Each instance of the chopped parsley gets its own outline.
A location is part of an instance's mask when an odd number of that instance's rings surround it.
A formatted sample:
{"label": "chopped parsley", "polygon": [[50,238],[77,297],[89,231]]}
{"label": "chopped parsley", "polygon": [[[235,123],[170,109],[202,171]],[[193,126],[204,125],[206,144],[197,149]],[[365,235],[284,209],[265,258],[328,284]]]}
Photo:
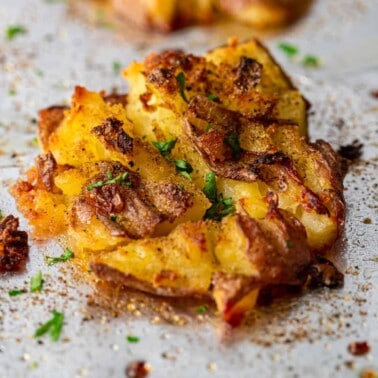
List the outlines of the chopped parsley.
{"label": "chopped parsley", "polygon": [[302,64],[306,67],[318,67],[322,64],[321,63],[319,58],[313,55],[307,55],[303,57]]}
{"label": "chopped parsley", "polygon": [[208,308],[208,306],[207,305],[203,305],[201,306],[196,309],[196,313],[198,314],[202,314],[206,312]]}
{"label": "chopped parsley", "polygon": [[130,343],[138,343],[140,340],[140,338],[136,336],[128,335],[126,338],[126,340]]}
{"label": "chopped parsley", "polygon": [[35,74],[40,77],[43,77],[44,76],[44,72],[40,69],[35,69]]}
{"label": "chopped parsley", "polygon": [[113,64],[113,70],[114,74],[119,74],[120,68],[121,70],[121,65],[118,61],[114,61]]}
{"label": "chopped parsley", "polygon": [[287,240],[286,242],[287,248],[291,249],[292,248],[294,247],[294,243],[290,240]]}
{"label": "chopped parsley", "polygon": [[44,281],[42,276],[42,272],[40,270],[35,276],[31,278],[30,289],[31,292],[41,292],[42,290],[43,285]]}
{"label": "chopped parsley", "polygon": [[2,212],[2,210],[0,210],[0,220],[4,218],[4,216]]}
{"label": "chopped parsley", "polygon": [[279,43],[278,46],[288,57],[293,57],[297,55],[299,53],[299,49],[295,46],[291,44],[285,43]]}
{"label": "chopped parsley", "polygon": [[183,100],[187,103],[189,103],[189,101],[187,97],[186,98],[185,89],[185,84],[186,80],[185,76],[183,72],[180,72],[176,77],[177,83],[178,81],[179,89],[179,93]]}
{"label": "chopped parsley", "polygon": [[74,257],[74,253],[68,248],[66,248],[62,255],[58,257],[56,257],[46,256],[46,260],[48,265],[50,266],[60,262],[64,262]]}
{"label": "chopped parsley", "polygon": [[238,159],[240,156],[241,150],[240,143],[240,139],[237,133],[232,133],[231,135],[225,138],[225,141],[229,146],[232,150],[232,154],[234,159]]}
{"label": "chopped parsley", "polygon": [[22,35],[20,34],[25,34],[27,33],[27,29],[24,27],[20,25],[14,25],[7,27],[7,28],[5,32],[7,40],[12,40],[17,36]]}
{"label": "chopped parsley", "polygon": [[211,172],[206,175],[206,183],[203,188],[203,192],[210,201],[212,203],[211,207],[207,209],[203,219],[214,219],[220,221],[223,217],[234,214],[235,210],[235,206],[233,205],[232,198],[224,198],[222,193],[218,195],[217,191],[215,173]]}
{"label": "chopped parsley", "polygon": [[113,215],[111,215],[109,219],[114,222],[116,222],[117,218],[117,216]]}
{"label": "chopped parsley", "polygon": [[89,191],[95,188],[101,187],[107,185],[119,183],[121,185],[126,186],[130,186],[131,182],[127,181],[129,174],[130,173],[126,172],[121,173],[115,177],[113,177],[111,172],[109,170],[107,173],[108,180],[104,180],[98,181],[87,186],[87,190]]}
{"label": "chopped parsley", "polygon": [[152,142],[153,146],[157,148],[162,156],[166,158],[169,156],[177,141],[177,139],[168,139],[170,140],[158,142],[160,141],[154,141]]}
{"label": "chopped parsley", "polygon": [[191,182],[190,172],[193,172],[193,168],[190,163],[185,160],[177,159],[173,159],[169,156],[171,152],[176,145],[177,139],[170,139],[166,141],[152,141],[153,146],[157,148],[162,156],[169,161],[173,162],[175,164],[177,172],[178,172]]}
{"label": "chopped parsley", "polygon": [[59,339],[62,330],[64,318],[64,314],[56,311],[57,310],[53,310],[52,313],[53,317],[36,330],[34,336],[36,338],[38,338],[42,336],[47,333],[49,333],[51,340],[55,342]]}
{"label": "chopped parsley", "polygon": [[16,289],[8,291],[8,295],[11,297],[14,297],[22,294],[25,293],[25,290],[21,289],[22,290]]}
{"label": "chopped parsley", "polygon": [[38,146],[38,138],[36,137],[35,136],[32,140],[32,145],[37,146]]}
{"label": "chopped parsley", "polygon": [[218,96],[213,94],[209,94],[207,97],[209,100],[214,101],[218,100],[219,98]]}
{"label": "chopped parsley", "polygon": [[191,178],[190,173],[193,172],[193,168],[190,163],[184,160],[173,160],[174,164],[175,162],[176,170],[187,179],[191,182]]}
{"label": "chopped parsley", "polygon": [[207,124],[206,129],[205,127],[205,132],[208,133],[209,132],[211,128],[212,128],[214,127],[210,124]]}
{"label": "chopped parsley", "polygon": [[12,96],[16,95],[17,93],[15,89],[10,89],[8,92],[9,95]]}

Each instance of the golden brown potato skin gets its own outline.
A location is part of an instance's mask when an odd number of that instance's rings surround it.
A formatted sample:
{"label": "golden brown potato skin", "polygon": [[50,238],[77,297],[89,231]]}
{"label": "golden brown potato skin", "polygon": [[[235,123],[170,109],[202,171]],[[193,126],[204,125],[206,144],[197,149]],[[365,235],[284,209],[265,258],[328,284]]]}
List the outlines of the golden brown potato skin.
{"label": "golden brown potato skin", "polygon": [[151,1],[143,0],[112,0],[113,7],[117,14],[129,22],[135,24],[141,28],[149,30],[156,30],[162,32],[168,32],[194,24],[208,24],[220,19],[226,17],[251,25],[258,28],[266,28],[282,26],[295,20],[305,13],[313,0],[188,0],[184,1],[176,0],[155,0]]}

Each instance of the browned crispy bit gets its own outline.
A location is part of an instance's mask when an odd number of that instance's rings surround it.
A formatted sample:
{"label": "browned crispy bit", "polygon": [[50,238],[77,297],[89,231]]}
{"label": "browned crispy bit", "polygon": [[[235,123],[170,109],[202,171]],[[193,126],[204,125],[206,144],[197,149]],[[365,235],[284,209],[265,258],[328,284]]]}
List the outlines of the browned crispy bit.
{"label": "browned crispy bit", "polygon": [[159,54],[153,53],[148,56],[145,60],[146,73],[148,73],[156,68],[169,67],[173,69],[179,68],[185,71],[189,71],[190,70],[204,60],[204,58],[198,57],[191,54],[187,54],[181,50],[169,50],[163,52]]}
{"label": "browned crispy bit", "polygon": [[355,356],[362,356],[370,352],[371,348],[368,342],[366,341],[359,341],[357,342],[353,342],[348,345],[348,352]]}
{"label": "browned crispy bit", "polygon": [[148,376],[151,370],[147,362],[139,360],[135,360],[128,364],[126,368],[125,373],[127,378],[144,378]]}
{"label": "browned crispy bit", "polygon": [[163,88],[169,93],[174,93],[178,91],[178,84],[173,70],[172,69],[162,68],[156,68],[151,71],[147,77],[147,82],[148,82],[152,83],[158,87],[162,87]]}
{"label": "browned crispy bit", "polygon": [[90,180],[84,189],[80,198],[74,206],[75,218],[71,221],[75,222],[77,217],[80,222],[87,223],[91,215],[95,213],[114,236],[123,236],[127,235],[133,238],[139,238],[152,235],[157,225],[165,220],[172,221],[178,216],[184,213],[192,205],[192,195],[171,183],[163,184],[154,183],[144,179],[137,173],[129,171],[119,163],[101,162],[101,172]]}
{"label": "browned crispy bit", "polygon": [[235,78],[234,80],[235,88],[238,92],[245,93],[254,88],[260,82],[262,69],[264,67],[254,59],[248,57],[242,56],[240,60],[239,64],[235,70]]}
{"label": "browned crispy bit", "polygon": [[48,141],[49,137],[60,125],[64,118],[64,111],[69,108],[65,106],[60,106],[56,105],[39,111],[38,135],[42,148],[46,152],[48,149]]}
{"label": "browned crispy bit", "polygon": [[[275,284],[280,283],[294,285],[302,284],[305,280],[306,276],[303,272],[311,260],[310,250],[307,244],[307,237],[305,229],[298,219],[283,209],[278,209],[278,198],[270,192],[267,197],[269,204],[269,208],[266,218],[259,220],[254,220],[245,214],[240,219],[241,225],[250,242],[250,260],[260,268],[260,279],[267,284]],[[260,235],[258,239],[257,245],[255,239],[255,235]]]}
{"label": "browned crispy bit", "polygon": [[212,280],[213,290],[216,296],[217,307],[221,310],[223,316],[223,320],[232,327],[236,327],[242,324],[247,314],[243,305],[238,305],[252,290],[259,287],[255,278],[241,275],[232,274],[228,274],[221,272],[217,272],[213,275]]}
{"label": "browned crispy bit", "polygon": [[350,144],[346,145],[342,145],[340,146],[338,151],[339,155],[346,159],[350,160],[348,161],[353,161],[358,159],[362,156],[362,152],[363,144],[361,143],[356,139]]}
{"label": "browned crispy bit", "polygon": [[123,154],[128,154],[132,153],[133,149],[133,140],[123,129],[123,122],[114,117],[109,117],[100,125],[93,128],[91,132],[99,138],[102,142],[107,147],[113,150],[121,152]]}
{"label": "browned crispy bit", "polygon": [[124,106],[126,106],[128,101],[128,95],[126,94],[119,94],[114,92],[107,95],[104,95],[103,98],[105,102],[111,105],[120,104]]}
{"label": "browned crispy bit", "polygon": [[340,272],[338,270],[332,262],[321,255],[316,256],[316,261],[309,266],[307,271],[308,273],[308,283],[307,283],[310,288],[322,287],[326,287],[335,288],[342,287],[344,282],[344,275]]}
{"label": "browned crispy bit", "polygon": [[50,150],[48,153],[39,155],[37,157],[35,160],[37,170],[42,182],[45,187],[47,191],[52,191],[54,187],[54,171],[56,170],[57,166],[56,162]]}
{"label": "browned crispy bit", "polygon": [[23,271],[27,260],[29,251],[27,232],[18,230],[19,224],[18,218],[17,218],[12,215],[9,215],[3,219],[0,224],[0,273],[11,272],[16,272]]}

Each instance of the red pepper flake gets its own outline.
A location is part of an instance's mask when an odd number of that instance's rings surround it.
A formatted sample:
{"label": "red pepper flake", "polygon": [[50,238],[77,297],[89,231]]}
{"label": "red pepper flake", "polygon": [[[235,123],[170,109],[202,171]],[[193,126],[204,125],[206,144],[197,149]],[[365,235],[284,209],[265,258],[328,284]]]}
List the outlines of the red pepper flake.
{"label": "red pepper flake", "polygon": [[370,93],[371,96],[377,99],[378,99],[378,90],[372,90]]}
{"label": "red pepper flake", "polygon": [[135,360],[137,361],[132,361],[126,368],[125,373],[127,378],[144,378],[148,376],[150,372],[151,369],[149,365],[146,361],[141,361]]}
{"label": "red pepper flake", "polygon": [[361,356],[367,354],[370,350],[371,349],[369,344],[365,341],[361,341],[363,342],[353,342],[348,345],[348,352],[355,356]]}

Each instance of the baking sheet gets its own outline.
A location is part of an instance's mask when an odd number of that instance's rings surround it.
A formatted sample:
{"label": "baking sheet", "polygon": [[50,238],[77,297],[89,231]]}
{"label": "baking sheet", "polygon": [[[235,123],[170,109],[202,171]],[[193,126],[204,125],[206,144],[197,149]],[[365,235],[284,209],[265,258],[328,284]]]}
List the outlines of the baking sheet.
{"label": "baking sheet", "polygon": [[[254,313],[254,323],[225,338],[221,337],[216,317],[180,314],[167,318],[149,313],[139,302],[129,298],[126,307],[119,311],[107,311],[94,304],[93,290],[86,282],[86,277],[78,279],[69,264],[49,267],[44,263],[44,255],[59,255],[63,249],[56,241],[46,244],[32,242],[27,270],[22,275],[10,275],[0,278],[0,377],[125,377],[125,367],[133,360],[146,360],[151,367],[151,377],[356,377],[364,368],[378,368],[378,257],[377,207],[378,193],[377,164],[378,100],[369,93],[378,89],[378,1],[348,0],[339,1],[317,0],[308,16],[287,30],[269,35],[259,34],[311,103],[310,130],[312,138],[324,138],[337,147],[358,138],[364,145],[362,159],[352,167],[345,181],[348,212],[345,233],[338,244],[340,255],[339,265],[346,271],[344,288],[340,290],[318,290],[301,297],[280,302],[273,308],[261,308]],[[66,1],[18,0],[0,0],[0,34],[8,25],[24,25],[29,32],[10,41],[0,36],[0,209],[5,213],[17,214],[14,201],[8,193],[8,186],[31,164],[38,151],[33,142],[37,112],[40,108],[69,101],[74,85],[81,84],[93,90],[128,90],[124,81],[114,72],[113,63],[118,61],[124,67],[134,60],[142,59],[148,52],[165,48],[181,48],[200,53],[225,41],[230,34],[244,38],[256,35],[252,29],[230,24],[204,28],[193,28],[168,36],[147,37],[134,31],[117,33],[111,24],[105,22],[99,28],[71,11]],[[60,341],[53,343],[46,337],[39,342],[32,336],[39,325],[49,319],[51,309],[65,312],[65,323]],[[297,61],[290,61],[276,47],[280,41],[294,43],[305,54],[314,54],[322,59],[323,67],[316,69],[305,68]],[[29,287],[30,279],[39,269],[44,273],[45,285],[42,293],[8,297],[9,290]],[[348,343],[356,341],[368,341],[372,351],[363,357],[354,357],[347,352]],[[137,335],[141,340],[133,345],[126,341],[126,335]],[[27,222],[21,217],[22,228],[27,229]]]}

